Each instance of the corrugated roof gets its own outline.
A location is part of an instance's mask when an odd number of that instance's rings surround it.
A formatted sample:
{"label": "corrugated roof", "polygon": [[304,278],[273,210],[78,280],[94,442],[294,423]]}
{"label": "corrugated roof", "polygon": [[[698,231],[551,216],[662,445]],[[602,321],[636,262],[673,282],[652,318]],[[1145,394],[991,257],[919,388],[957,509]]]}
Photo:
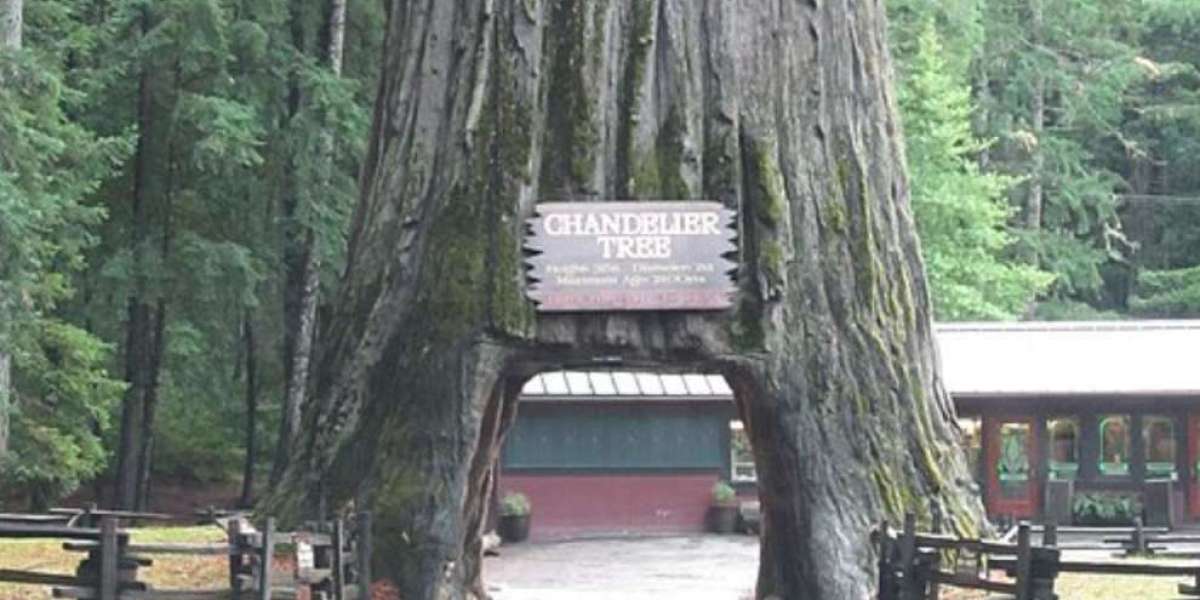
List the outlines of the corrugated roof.
{"label": "corrugated roof", "polygon": [[619,371],[557,371],[543,373],[533,377],[524,386],[522,394],[530,398],[545,397],[650,397],[661,399],[688,397],[719,400],[733,398],[732,390],[720,375],[690,373],[686,374]]}
{"label": "corrugated roof", "polygon": [[1200,321],[1171,321],[982,323],[938,324],[936,328],[945,384],[951,395],[1119,395],[1146,394],[1175,395],[1200,394]]}
{"label": "corrugated roof", "polygon": [[[935,329],[941,355],[943,380],[951,395],[1200,395],[1200,320],[1174,321],[983,323],[937,324]],[[673,397],[732,398],[733,392],[722,376],[709,374],[680,374],[615,371],[568,372],[562,371],[538,374],[525,385],[522,394],[532,397],[653,397],[667,400]]]}

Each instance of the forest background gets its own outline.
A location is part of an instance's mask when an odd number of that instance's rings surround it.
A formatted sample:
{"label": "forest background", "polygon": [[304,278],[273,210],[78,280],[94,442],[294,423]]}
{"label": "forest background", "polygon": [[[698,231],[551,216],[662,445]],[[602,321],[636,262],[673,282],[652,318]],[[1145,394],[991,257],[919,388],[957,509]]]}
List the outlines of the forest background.
{"label": "forest background", "polygon": [[[299,422],[313,348],[319,347],[321,317],[341,271],[376,89],[387,10],[380,0],[0,0],[0,506],[43,508],[84,487],[115,507],[148,508],[157,483],[237,489],[244,505],[281,473]],[[938,321],[1200,318],[1200,4],[1190,0],[888,0],[896,94],[903,119],[914,208]]]}

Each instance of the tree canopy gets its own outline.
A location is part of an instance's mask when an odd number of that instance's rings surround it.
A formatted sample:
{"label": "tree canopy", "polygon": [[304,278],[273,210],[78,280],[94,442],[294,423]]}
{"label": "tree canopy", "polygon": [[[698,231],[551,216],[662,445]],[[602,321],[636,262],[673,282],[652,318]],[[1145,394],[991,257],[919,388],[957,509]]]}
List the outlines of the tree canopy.
{"label": "tree canopy", "polygon": [[[144,504],[151,477],[214,484],[270,471],[283,422],[298,409],[284,400],[309,384],[306,343],[320,345],[331,292],[346,266],[346,243],[368,146],[371,114],[385,66],[382,49],[387,15],[382,3],[323,0],[0,0],[23,13],[22,35],[0,49],[0,412],[0,473],[14,502],[49,503],[95,478],[126,483],[125,503]],[[1200,317],[1200,5],[1183,0],[889,0],[890,40],[915,214],[936,317],[943,320]],[[691,151],[675,144],[645,144],[637,135],[619,142],[620,194],[669,197],[693,184],[662,169]],[[587,155],[551,154],[538,171],[542,190],[558,190],[594,166]],[[591,55],[567,42],[547,67],[572,77],[572,66]],[[556,127],[557,142],[576,148],[603,133],[588,127]],[[557,120],[591,108],[565,93]],[[521,128],[515,115],[499,111],[497,127]],[[331,58],[339,22],[345,56]],[[430,311],[455,311],[464,306],[430,301]],[[260,452],[247,454],[246,427]]]}

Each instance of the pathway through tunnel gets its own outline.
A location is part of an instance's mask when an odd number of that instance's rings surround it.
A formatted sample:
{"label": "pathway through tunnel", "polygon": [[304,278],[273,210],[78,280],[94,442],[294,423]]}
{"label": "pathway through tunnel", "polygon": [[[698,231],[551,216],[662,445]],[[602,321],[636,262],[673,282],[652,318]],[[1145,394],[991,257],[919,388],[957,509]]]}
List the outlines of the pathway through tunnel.
{"label": "pathway through tunnel", "polygon": [[529,506],[528,540],[514,543],[507,540],[484,562],[484,581],[496,600],[537,600],[555,598],[708,598],[726,600],[752,597],[758,562],[758,496],[754,460],[730,385],[721,375],[684,372],[605,370],[547,371],[531,378],[522,389],[517,417],[497,462],[492,525],[510,539],[515,518],[503,516]]}

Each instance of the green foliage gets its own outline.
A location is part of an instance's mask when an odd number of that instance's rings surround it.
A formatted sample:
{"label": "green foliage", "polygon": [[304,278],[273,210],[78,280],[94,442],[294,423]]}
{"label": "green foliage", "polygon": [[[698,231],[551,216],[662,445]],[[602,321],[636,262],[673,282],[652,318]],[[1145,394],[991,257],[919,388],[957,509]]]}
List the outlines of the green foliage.
{"label": "green foliage", "polygon": [[103,467],[107,458],[100,437],[108,421],[108,413],[123,387],[105,373],[109,347],[91,334],[61,319],[62,305],[71,301],[74,293],[73,281],[84,265],[84,254],[98,241],[93,229],[103,220],[106,210],[87,201],[131,150],[128,136],[101,137],[72,121],[69,114],[76,106],[78,92],[62,78],[51,53],[0,51],[0,180],[0,349],[13,356],[14,370],[10,453],[0,461],[0,479],[42,505],[68,493]]}
{"label": "green foliage", "polygon": [[1072,513],[1076,523],[1109,524],[1131,524],[1134,518],[1142,515],[1142,505],[1140,499],[1134,494],[1111,492],[1083,492],[1072,495]]}
{"label": "green foliage", "polygon": [[[123,373],[129,298],[136,294],[166,314],[153,469],[156,474],[203,482],[234,477],[243,459],[245,374],[244,319],[252,318],[260,339],[256,352],[260,397],[260,449],[270,448],[284,373],[278,344],[282,334],[283,230],[312,231],[328,281],[340,270],[347,224],[357,191],[355,177],[364,153],[385,14],[380,3],[349,3],[344,76],[336,77],[326,62],[324,32],[328,1],[236,0],[93,1],[42,0],[26,3],[25,52],[0,54],[0,252],[0,349],[15,352],[21,412],[14,423],[14,456],[27,457],[36,443],[46,462],[22,461],[21,482],[28,489],[56,470],[59,483],[36,484],[57,493],[95,473],[114,452],[115,433],[107,429],[121,389],[107,373]],[[53,411],[37,410],[50,380],[86,381],[85,375],[104,380],[70,398],[102,413],[88,419],[59,419]],[[48,333],[64,328],[75,335],[54,337],[62,355],[98,348],[69,368],[42,356]],[[137,244],[132,199],[138,186],[143,199],[144,243]],[[96,453],[98,439],[110,445]]]}
{"label": "green foliage", "polygon": [[510,492],[504,496],[501,503],[500,516],[523,516],[531,513],[532,506],[528,498],[525,494],[517,492]]}
{"label": "green foliage", "polygon": [[[1041,220],[1036,224],[1022,223],[1024,230],[1018,239],[1018,254],[1056,276],[1047,299],[1083,302],[1105,308],[1102,269],[1107,262],[1128,260],[1132,250],[1122,236],[1115,194],[1125,183],[1120,172],[1099,158],[1124,141],[1119,127],[1128,109],[1128,94],[1145,76],[1138,64],[1130,27],[1138,22],[1136,2],[1128,0],[987,0],[984,4],[985,40],[976,50],[972,76],[983,117],[978,121],[983,134],[998,140],[998,144],[983,155],[990,171],[1021,177],[1024,182],[1010,194],[1013,205],[1022,210],[1039,182],[1043,191]],[[1045,107],[1039,128],[1037,107],[1039,99]]]}
{"label": "green foliage", "polygon": [[122,384],[111,379],[105,369],[110,348],[79,328],[50,319],[39,319],[19,326],[14,360],[16,368],[17,410],[12,423],[12,451],[0,461],[0,480],[26,491],[37,504],[45,504],[68,494],[98,473],[105,466],[106,452],[102,444],[102,435],[109,425],[111,411],[124,388]]}
{"label": "green foliage", "polygon": [[713,487],[711,492],[713,501],[715,505],[728,505],[734,502],[736,498],[736,491],[730,484],[724,481],[718,481]]}
{"label": "green foliage", "polygon": [[1200,265],[1181,269],[1144,271],[1139,275],[1137,293],[1130,301],[1131,310],[1140,316],[1175,318],[1193,318],[1200,317]]}
{"label": "green foliage", "polygon": [[1014,238],[1005,227],[1012,211],[1003,196],[1016,180],[1011,177],[981,172],[972,158],[987,146],[971,132],[971,101],[969,89],[943,58],[945,53],[935,28],[930,23],[922,30],[900,86],[900,104],[905,126],[914,210],[931,285],[936,317],[943,320],[984,319],[1014,319],[1022,314],[1053,277],[1013,258],[1010,251]]}

